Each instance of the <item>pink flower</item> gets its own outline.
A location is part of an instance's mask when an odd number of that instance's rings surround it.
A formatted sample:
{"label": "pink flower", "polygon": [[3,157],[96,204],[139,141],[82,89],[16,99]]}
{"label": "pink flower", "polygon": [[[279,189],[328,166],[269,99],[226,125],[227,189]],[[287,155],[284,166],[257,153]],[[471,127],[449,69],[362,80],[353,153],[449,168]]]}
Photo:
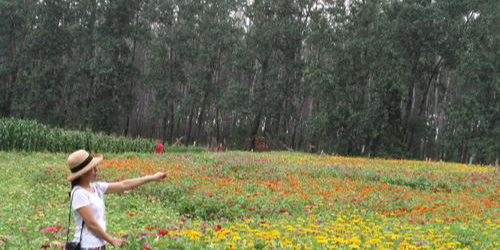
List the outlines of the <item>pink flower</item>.
{"label": "pink flower", "polygon": [[49,227],[48,229],[47,227],[47,232],[52,233],[56,233],[59,231],[54,227]]}
{"label": "pink flower", "polygon": [[19,227],[19,231],[22,232],[24,232],[28,229],[25,227]]}

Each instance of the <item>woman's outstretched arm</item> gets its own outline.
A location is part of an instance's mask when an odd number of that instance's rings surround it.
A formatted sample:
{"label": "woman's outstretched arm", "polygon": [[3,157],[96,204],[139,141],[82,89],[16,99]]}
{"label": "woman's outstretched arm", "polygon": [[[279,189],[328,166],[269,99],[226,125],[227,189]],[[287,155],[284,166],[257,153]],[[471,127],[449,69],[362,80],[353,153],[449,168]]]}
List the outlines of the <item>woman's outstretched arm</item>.
{"label": "woman's outstretched arm", "polygon": [[126,190],[132,189],[139,186],[144,184],[150,181],[159,181],[166,178],[166,173],[162,172],[160,172],[153,175],[150,175],[142,177],[124,180],[119,182],[109,183],[106,193],[115,193],[122,192]]}

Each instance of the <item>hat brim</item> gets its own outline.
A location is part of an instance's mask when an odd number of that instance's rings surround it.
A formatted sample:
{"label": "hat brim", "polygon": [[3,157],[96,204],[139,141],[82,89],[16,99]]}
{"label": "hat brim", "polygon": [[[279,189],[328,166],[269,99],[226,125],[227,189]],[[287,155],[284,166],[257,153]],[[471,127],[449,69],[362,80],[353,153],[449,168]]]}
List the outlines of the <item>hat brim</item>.
{"label": "hat brim", "polygon": [[103,156],[100,154],[95,154],[97,155],[92,155],[93,158],[91,162],[85,167],[79,171],[75,173],[70,173],[67,178],[68,181],[72,181],[81,176],[95,167],[99,163],[103,160]]}

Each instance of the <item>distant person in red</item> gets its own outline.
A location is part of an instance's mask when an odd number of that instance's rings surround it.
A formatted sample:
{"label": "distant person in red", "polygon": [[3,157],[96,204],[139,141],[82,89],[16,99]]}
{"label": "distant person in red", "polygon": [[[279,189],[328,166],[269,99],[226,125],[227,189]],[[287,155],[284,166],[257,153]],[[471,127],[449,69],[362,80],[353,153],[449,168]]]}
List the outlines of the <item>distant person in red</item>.
{"label": "distant person in red", "polygon": [[156,153],[159,154],[163,154],[164,152],[164,148],[163,141],[159,140],[158,141],[158,145],[156,147]]}

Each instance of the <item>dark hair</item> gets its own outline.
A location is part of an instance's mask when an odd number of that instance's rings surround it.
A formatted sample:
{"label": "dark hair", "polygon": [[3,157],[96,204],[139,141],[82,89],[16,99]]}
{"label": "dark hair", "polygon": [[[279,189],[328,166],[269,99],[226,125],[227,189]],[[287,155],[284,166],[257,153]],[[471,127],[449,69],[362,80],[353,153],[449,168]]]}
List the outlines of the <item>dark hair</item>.
{"label": "dark hair", "polygon": [[71,196],[71,192],[75,186],[79,185],[80,183],[80,178],[82,177],[79,177],[71,181],[71,188],[69,194],[70,198]]}

